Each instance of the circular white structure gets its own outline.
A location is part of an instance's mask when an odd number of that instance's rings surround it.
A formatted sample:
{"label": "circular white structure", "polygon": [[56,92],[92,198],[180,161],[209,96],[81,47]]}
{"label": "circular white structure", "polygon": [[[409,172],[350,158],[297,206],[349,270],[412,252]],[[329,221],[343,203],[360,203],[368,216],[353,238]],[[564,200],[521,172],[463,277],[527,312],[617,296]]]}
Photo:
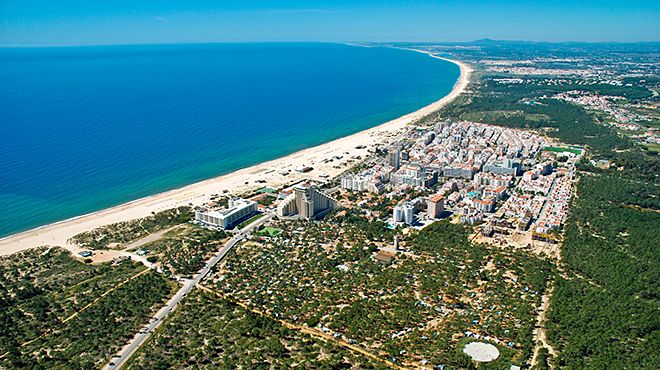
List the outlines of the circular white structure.
{"label": "circular white structure", "polygon": [[474,360],[480,362],[489,362],[494,360],[499,357],[499,351],[496,346],[487,343],[479,342],[471,342],[464,347],[463,352],[470,356]]}

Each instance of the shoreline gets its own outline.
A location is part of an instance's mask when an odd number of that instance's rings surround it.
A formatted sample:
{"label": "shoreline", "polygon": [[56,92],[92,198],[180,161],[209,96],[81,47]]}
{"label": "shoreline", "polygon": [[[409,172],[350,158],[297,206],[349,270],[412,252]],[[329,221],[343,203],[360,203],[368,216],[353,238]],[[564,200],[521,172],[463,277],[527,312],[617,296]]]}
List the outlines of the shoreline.
{"label": "shoreline", "polygon": [[[389,138],[402,128],[414,121],[445,106],[463,93],[468,85],[473,69],[463,62],[433,55],[429,52],[413,49],[405,49],[427,54],[431,57],[457,64],[460,69],[460,76],[450,93],[438,100],[415,111],[368,129],[316,146],[298,151],[283,157],[264,162],[226,174],[153,195],[141,198],[112,207],[63,220],[0,238],[0,256],[12,254],[24,250],[41,246],[59,246],[74,251],[75,247],[66,241],[76,234],[110,224],[145,217],[152,213],[180,206],[207,204],[213,194],[222,194],[223,190],[229,190],[228,195],[236,195],[266,186],[278,188],[283,185],[307,178],[320,180],[322,175],[334,178],[352,166],[346,160],[359,156],[364,158],[372,146],[386,144]],[[335,168],[337,162],[322,163],[323,159],[339,156],[346,157],[341,168]],[[306,173],[299,173],[292,170],[303,165],[315,167],[313,171]],[[280,171],[291,170],[288,175],[281,175]],[[363,149],[357,149],[356,146],[367,146]],[[256,183],[261,179],[266,183]]]}

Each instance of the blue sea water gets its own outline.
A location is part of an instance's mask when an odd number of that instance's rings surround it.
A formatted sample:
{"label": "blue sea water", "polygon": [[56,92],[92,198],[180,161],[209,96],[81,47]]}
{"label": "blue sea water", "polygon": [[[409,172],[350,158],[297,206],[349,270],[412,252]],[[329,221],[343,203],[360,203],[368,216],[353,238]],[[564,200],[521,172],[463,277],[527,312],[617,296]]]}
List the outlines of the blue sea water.
{"label": "blue sea water", "polygon": [[388,48],[369,48],[335,44],[257,44],[236,44],[155,45],[0,49],[0,237],[6,235],[104,208],[222,174],[354,133],[413,111],[438,99],[450,92],[460,73],[456,65],[415,52]]}

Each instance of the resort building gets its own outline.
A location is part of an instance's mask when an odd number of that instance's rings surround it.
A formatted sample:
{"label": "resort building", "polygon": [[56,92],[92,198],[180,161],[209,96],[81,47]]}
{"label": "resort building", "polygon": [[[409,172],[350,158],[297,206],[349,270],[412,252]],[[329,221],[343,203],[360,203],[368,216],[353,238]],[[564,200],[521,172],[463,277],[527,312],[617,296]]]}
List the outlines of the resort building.
{"label": "resort building", "polygon": [[222,228],[223,229],[230,229],[242,221],[246,219],[258,211],[258,206],[256,202],[249,200],[239,198],[229,199],[228,209],[209,211],[203,208],[195,211],[195,220],[204,225]]}
{"label": "resort building", "polygon": [[281,217],[299,216],[307,220],[319,218],[336,207],[337,201],[326,194],[320,191],[314,186],[299,185],[294,188],[293,193],[288,196],[281,202],[277,208],[277,214]]}

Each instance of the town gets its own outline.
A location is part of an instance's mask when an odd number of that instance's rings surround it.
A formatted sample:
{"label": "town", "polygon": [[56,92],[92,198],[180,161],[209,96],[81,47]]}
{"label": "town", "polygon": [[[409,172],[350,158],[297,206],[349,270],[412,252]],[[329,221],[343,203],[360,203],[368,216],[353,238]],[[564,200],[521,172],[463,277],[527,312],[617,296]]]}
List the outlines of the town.
{"label": "town", "polygon": [[[584,155],[585,149],[562,144],[533,132],[470,122],[440,121],[430,125],[409,127],[383,147],[373,148],[372,155],[338,178],[322,182],[307,180],[279,189],[263,188],[245,199],[228,199],[226,208],[196,210],[195,222],[206,227],[236,231],[263,214],[275,216],[270,222],[261,226],[208,280],[206,286],[224,296],[277,319],[312,328],[348,345],[361,345],[385,358],[411,366],[423,366],[438,360],[431,348],[437,344],[428,337],[483,339],[510,348],[509,360],[516,362],[531,351],[528,336],[532,331],[513,332],[515,326],[533,326],[532,315],[542,296],[548,267],[542,259],[526,261],[537,267],[520,269],[521,253],[530,251],[544,258],[557,258],[559,241],[573,187],[576,163]],[[365,338],[346,311],[359,304],[358,297],[380,301],[397,319],[397,331],[383,322],[377,323]],[[459,239],[451,251],[424,250],[425,230],[436,230],[435,222]],[[495,260],[476,262],[472,267],[459,262],[461,250],[471,244],[468,238],[478,245],[497,245],[499,249],[488,252]],[[448,264],[466,268],[460,279],[442,287],[442,280],[424,281],[432,276],[430,270]],[[417,321],[404,324],[395,312],[405,312],[407,303],[419,306]],[[487,289],[479,276],[493,274],[495,266],[506,267],[494,275],[496,295]],[[430,330],[441,322],[454,329],[439,336]],[[401,345],[416,336],[428,339],[426,345]],[[407,281],[411,289],[392,286],[384,280]],[[460,224],[478,227],[470,236]],[[539,276],[527,275],[529,269],[538,271]],[[513,302],[517,302],[519,315],[514,313]]]}
{"label": "town", "polygon": [[[517,129],[511,129],[472,122],[456,122],[444,121],[429,127],[411,127],[397,137],[389,147],[375,149],[377,154],[339,178],[338,185],[299,183],[280,190],[278,194],[262,192],[251,199],[229,199],[229,209],[222,211],[197,210],[195,219],[202,224],[225,229],[256,214],[258,210],[275,213],[280,218],[313,220],[338,207],[364,209],[366,219],[379,219],[392,229],[400,226],[422,228],[437,220],[452,218],[463,223],[480,226],[482,237],[491,242],[509,244],[522,248],[535,248],[546,253],[558,253],[558,249],[552,246],[558,243],[569,205],[575,176],[575,165],[584,155],[585,148],[563,145],[535,133]],[[369,199],[376,195],[381,203],[392,203],[384,214],[369,208]],[[264,199],[272,199],[267,205],[259,204]]]}
{"label": "town", "polygon": [[0,341],[0,365],[9,368],[41,367],[168,368],[496,368],[500,369],[557,368],[657,368],[654,341],[657,305],[653,290],[657,269],[655,261],[658,214],[657,166],[657,62],[645,62],[637,56],[616,56],[612,53],[561,49],[552,55],[529,48],[501,51],[497,46],[401,45],[427,51],[448,52],[478,69],[467,90],[456,101],[394,131],[372,134],[375,140],[321,153],[312,160],[285,167],[265,166],[240,178],[241,192],[218,186],[202,201],[157,210],[145,217],[101,226],[72,236],[64,247],[36,247],[0,260],[0,279],[8,293],[0,292],[8,310],[1,312],[14,341]]}

